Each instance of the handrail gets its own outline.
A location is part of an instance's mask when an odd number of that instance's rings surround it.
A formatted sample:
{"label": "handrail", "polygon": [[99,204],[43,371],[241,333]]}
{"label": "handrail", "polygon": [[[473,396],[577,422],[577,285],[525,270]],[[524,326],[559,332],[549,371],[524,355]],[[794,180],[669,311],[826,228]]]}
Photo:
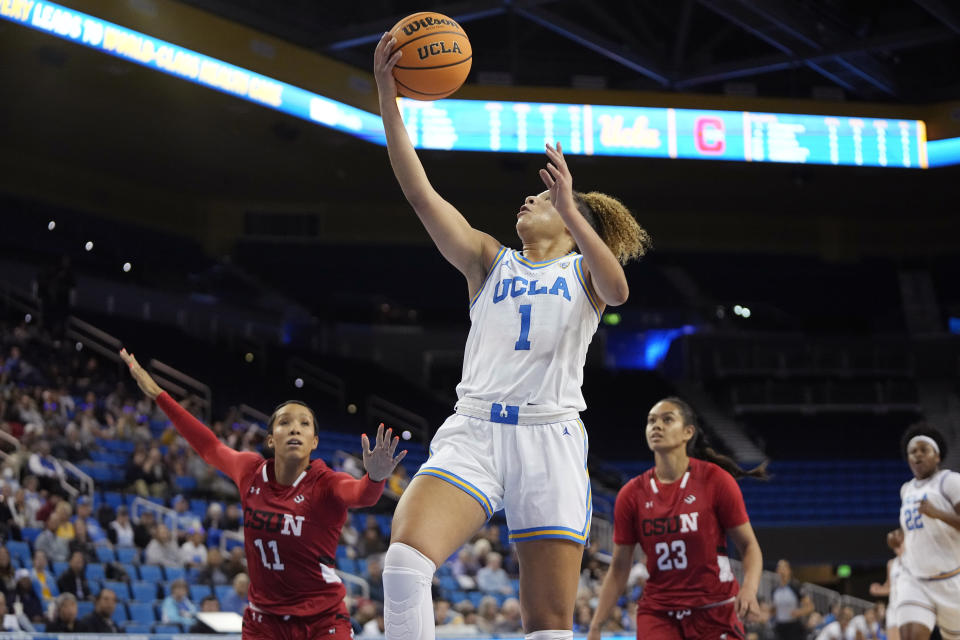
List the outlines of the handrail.
{"label": "handrail", "polygon": [[162,524],[164,517],[168,517],[172,521],[171,534],[175,536],[179,529],[178,514],[174,509],[162,506],[141,497],[135,498],[130,507],[132,521],[139,523],[139,508],[142,507],[148,510],[157,512],[159,516],[156,521]]}
{"label": "handrail", "polygon": [[338,569],[334,569],[337,576],[346,583],[352,584],[360,587],[362,597],[368,599],[370,596],[370,587],[368,581],[360,577],[353,574],[347,573]]}
{"label": "handrail", "polygon": [[72,315],[67,318],[67,325],[66,336],[71,339],[80,342],[83,346],[96,352],[116,363],[120,363],[119,351],[122,346],[122,342],[114,336]]}
{"label": "handrail", "polygon": [[151,359],[149,366],[151,372],[158,381],[162,380],[167,383],[168,387],[173,389],[182,395],[190,394],[199,396],[203,412],[203,418],[205,422],[210,423],[212,408],[212,396],[210,387],[202,382],[157,359]]}
{"label": "handrail", "polygon": [[241,419],[250,424],[259,426],[261,431],[265,431],[270,417],[266,414],[246,404],[240,404],[237,409]]}
{"label": "handrail", "polygon": [[429,424],[427,420],[421,416],[375,394],[369,394],[366,407],[368,417],[373,422],[381,422],[393,428],[396,433],[399,427],[407,429],[422,442],[428,442]]}
{"label": "handrail", "polygon": [[[68,460],[59,460],[60,464],[67,470],[79,478],[81,487],[89,487],[86,492],[92,503],[95,493],[95,483],[92,477]],[[63,481],[61,485],[65,484]]]}
{"label": "handrail", "polygon": [[15,437],[4,431],[0,430],[0,439],[4,440],[13,445],[16,451],[20,451],[22,446],[19,440]]}

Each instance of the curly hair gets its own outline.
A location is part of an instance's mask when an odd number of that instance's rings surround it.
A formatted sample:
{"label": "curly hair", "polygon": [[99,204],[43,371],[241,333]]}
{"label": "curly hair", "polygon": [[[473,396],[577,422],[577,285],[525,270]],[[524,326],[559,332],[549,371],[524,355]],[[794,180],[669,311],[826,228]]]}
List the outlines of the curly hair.
{"label": "curly hair", "polygon": [[939,455],[941,460],[946,459],[947,449],[947,445],[944,436],[936,429],[930,426],[925,422],[918,422],[910,426],[904,433],[901,439],[901,451],[905,459],[908,457],[908,447],[910,440],[917,436],[926,436],[931,438],[936,442],[939,449]]}
{"label": "curly hair", "polygon": [[646,230],[640,225],[627,207],[617,199],[601,192],[592,191],[587,193],[574,192],[574,199],[580,212],[617,258],[621,264],[625,264],[646,254],[653,246],[652,238]]}

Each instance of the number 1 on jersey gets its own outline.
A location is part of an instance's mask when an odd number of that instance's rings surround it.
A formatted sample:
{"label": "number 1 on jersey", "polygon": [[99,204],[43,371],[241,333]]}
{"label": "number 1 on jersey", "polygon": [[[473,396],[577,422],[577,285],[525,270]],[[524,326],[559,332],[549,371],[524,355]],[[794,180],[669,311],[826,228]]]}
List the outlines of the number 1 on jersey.
{"label": "number 1 on jersey", "polygon": [[529,334],[532,305],[530,304],[519,305],[518,309],[521,319],[520,335],[515,345],[515,350],[530,350]]}

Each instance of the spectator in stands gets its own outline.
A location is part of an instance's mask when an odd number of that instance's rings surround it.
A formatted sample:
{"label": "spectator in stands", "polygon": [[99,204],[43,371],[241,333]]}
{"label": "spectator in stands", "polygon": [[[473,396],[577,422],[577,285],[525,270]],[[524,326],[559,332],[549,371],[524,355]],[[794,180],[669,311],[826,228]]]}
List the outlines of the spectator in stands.
{"label": "spectator in stands", "polygon": [[130,519],[128,507],[124,505],[120,505],[116,511],[116,517],[110,524],[107,533],[110,542],[116,546],[125,547],[131,547],[135,546],[135,529]]}
{"label": "spectator in stands", "polygon": [[461,548],[451,566],[452,575],[456,578],[461,589],[470,590],[476,588],[476,582],[475,577],[479,569],[479,565],[473,555],[471,545],[468,544]]}
{"label": "spectator in stands", "polygon": [[94,611],[80,620],[77,626],[81,632],[90,633],[119,633],[120,629],[112,619],[117,605],[117,596],[111,589],[103,588],[97,595],[94,605]]}
{"label": "spectator in stands", "polygon": [[[589,632],[593,614],[593,612],[589,604],[585,602],[582,602],[577,605],[574,618],[573,629],[573,633],[585,633]],[[619,617],[615,613],[611,613],[610,621]]]}
{"label": "spectator in stands", "polygon": [[484,596],[480,601],[478,608],[477,626],[478,630],[484,633],[492,634],[496,628],[499,610],[496,598],[492,596]]}
{"label": "spectator in stands", "polygon": [[142,497],[149,497],[149,487],[147,483],[147,477],[144,472],[143,467],[146,461],[146,448],[138,444],[135,448],[127,464],[125,471],[125,480],[128,490]]}
{"label": "spectator in stands", "polygon": [[506,572],[502,567],[502,556],[496,552],[489,552],[486,557],[486,565],[478,571],[476,579],[478,589],[486,594],[498,594],[509,595],[513,593],[513,589],[509,577]]}
{"label": "spectator in stands", "polygon": [[9,592],[13,590],[16,582],[15,577],[16,570],[13,564],[11,556],[6,546],[0,546],[0,592]]}
{"label": "spectator in stands", "polygon": [[854,616],[853,608],[846,606],[841,608],[836,620],[826,625],[817,636],[816,640],[846,640],[850,623]]}
{"label": "spectator in stands", "polygon": [[242,520],[240,509],[237,503],[229,503],[226,508],[225,519],[221,528],[225,530],[237,530],[241,528]]}
{"label": "spectator in stands", "polygon": [[387,481],[387,488],[398,496],[401,495],[408,485],[410,481],[409,475],[406,469],[403,465],[398,465],[390,476]]}
{"label": "spectator in stands", "polygon": [[522,630],[522,626],[520,602],[515,598],[507,598],[503,603],[494,630],[495,633],[502,634],[513,634]]}
{"label": "spectator in stands", "polygon": [[778,561],[776,570],[779,580],[779,584],[774,590],[772,596],[774,611],[774,630],[777,640],[803,640],[805,636],[804,619],[815,610],[811,597],[803,592],[798,582],[793,579],[792,569],[788,560],[782,559]]}
{"label": "spectator in stands", "polygon": [[153,538],[156,527],[156,520],[154,512],[148,510],[141,513],[139,522],[134,523],[134,544],[139,548],[145,548]]}
{"label": "spectator in stands", "polygon": [[87,580],[85,576],[86,566],[86,562],[82,552],[77,551],[71,554],[68,567],[61,575],[58,579],[57,585],[60,592],[73,594],[78,600],[85,600],[92,597]]}
{"label": "spectator in stands", "polygon": [[[56,509],[62,500],[62,497],[58,494],[49,494],[46,499],[35,512],[35,517],[38,522],[45,523],[49,517]],[[46,526],[42,524],[39,526]]]}
{"label": "spectator in stands", "polygon": [[33,559],[33,566],[30,572],[31,579],[36,582],[39,589],[39,594],[45,602],[52,600],[54,596],[51,587],[55,581],[55,577],[50,573],[48,563],[47,555],[41,550],[36,550]]}
{"label": "spectator in stands", "polygon": [[195,622],[197,607],[188,597],[188,587],[186,581],[182,579],[172,581],[170,588],[170,594],[164,599],[161,609],[161,618],[164,623],[172,623],[186,625],[191,625]]}
{"label": "spectator in stands", "polygon": [[162,455],[158,447],[151,447],[147,453],[142,469],[142,478],[149,495],[156,497],[161,497],[166,496],[170,485],[167,470],[164,464]]}
{"label": "spectator in stands", "polygon": [[[376,620],[378,612],[376,603],[370,600],[364,599],[358,603],[352,619],[355,635],[380,635],[379,630],[376,630]],[[367,625],[371,625],[368,632]]]}
{"label": "spectator in stands", "polygon": [[[209,595],[203,598],[200,607],[200,612],[220,612],[219,602],[215,596]],[[216,632],[213,629],[204,623],[198,620],[189,628],[188,633],[197,634],[211,634]]]}
{"label": "spectator in stands", "polygon": [[75,522],[81,520],[85,522],[89,539],[95,544],[107,540],[107,536],[97,519],[93,517],[92,512],[93,508],[92,501],[88,496],[80,496],[77,500],[77,513],[74,519]]}
{"label": "spectator in stands", "polygon": [[148,564],[157,564],[170,567],[182,567],[183,564],[180,558],[180,551],[172,537],[168,528],[162,524],[156,526],[154,537],[146,547],[145,552],[145,559]]}
{"label": "spectator in stands", "polygon": [[17,508],[20,514],[23,518],[23,522],[18,522],[19,526],[24,527],[32,527],[39,526],[39,522],[38,513],[44,504],[39,493],[39,481],[34,475],[29,475],[23,479],[22,491],[17,493],[16,504]]}
{"label": "spectator in stands", "polygon": [[96,550],[96,545],[89,539],[87,525],[85,521],[79,520],[75,523],[75,535],[69,544],[69,549],[70,553],[80,551],[88,563],[94,562],[98,562]]}
{"label": "spectator in stands", "polygon": [[29,629],[24,629],[20,622],[17,615],[8,611],[7,606],[6,596],[4,592],[0,591],[0,620],[2,620],[2,627],[0,631],[7,632],[27,631]]}
{"label": "spectator in stands", "polygon": [[73,422],[65,428],[65,433],[64,438],[57,441],[52,450],[53,455],[59,459],[64,459],[74,464],[82,462],[89,459],[86,447],[82,441],[80,435],[80,430]]}
{"label": "spectator in stands", "polygon": [[0,539],[8,539],[12,538],[19,539],[21,536],[21,528],[18,523],[13,510],[13,497],[15,492],[12,484],[4,484],[0,490]]}
{"label": "spectator in stands", "polygon": [[370,515],[367,519],[367,523],[362,535],[360,543],[358,547],[358,557],[364,558],[374,554],[383,554],[387,549],[387,544],[376,520],[374,516]]}
{"label": "spectator in stands", "polygon": [[33,622],[44,622],[44,608],[42,603],[34,588],[31,578],[31,573],[26,569],[18,569],[15,575],[16,581],[16,585],[10,599],[14,606],[19,603],[26,618]]}
{"label": "spectator in stands", "polygon": [[244,551],[242,546],[234,546],[230,552],[230,556],[223,565],[224,570],[231,582],[237,575],[246,571],[246,561],[244,555]]}
{"label": "spectator in stands", "polygon": [[199,571],[197,575],[197,583],[215,586],[228,584],[229,580],[222,567],[223,563],[221,551],[216,547],[210,547],[207,551],[206,563]]}
{"label": "spectator in stands", "polygon": [[232,611],[242,615],[248,604],[248,599],[247,595],[250,582],[249,578],[246,573],[238,573],[233,580],[233,589],[224,596],[221,604],[224,611]]}
{"label": "spectator in stands", "polygon": [[78,608],[77,599],[73,593],[65,592],[56,598],[56,608],[53,622],[46,625],[45,633],[78,633]]}
{"label": "spectator in stands", "polygon": [[181,531],[186,531],[194,526],[198,519],[196,515],[189,511],[190,507],[189,502],[184,495],[178,494],[171,502],[176,515],[171,517],[174,519],[166,521],[167,527],[174,528],[174,520],[176,524],[175,528]]}
{"label": "spectator in stands", "polygon": [[434,602],[434,606],[435,626],[439,627],[447,625],[463,625],[463,618],[459,613],[452,609],[449,601],[438,597]]}
{"label": "spectator in stands", "polygon": [[871,607],[862,614],[853,617],[846,632],[846,640],[875,640],[879,637],[881,630],[881,626],[878,619],[876,607]]}
{"label": "spectator in stands", "polygon": [[383,601],[383,554],[378,554],[367,558],[367,574],[366,578],[369,585],[371,599],[381,602]]}
{"label": "spectator in stands", "polygon": [[207,530],[214,529],[223,529],[224,515],[223,507],[218,502],[211,502],[208,506],[205,516],[202,522],[203,528]]}
{"label": "spectator in stands", "polygon": [[74,539],[76,534],[74,526],[71,520],[73,510],[69,502],[65,501],[61,501],[56,505],[55,513],[58,515],[59,525],[56,531],[58,537],[68,542]]}
{"label": "spectator in stands", "polygon": [[[51,451],[50,443],[45,440],[40,440],[34,446],[33,452],[28,461],[29,472],[37,478],[41,487],[52,493],[62,493],[61,481],[65,481],[65,471],[58,461],[50,455]],[[37,413],[37,418],[42,426],[42,417]],[[23,395],[22,399],[32,400],[29,396]]]}
{"label": "spectator in stands", "polygon": [[207,549],[205,545],[205,540],[206,534],[202,527],[197,526],[187,529],[187,533],[188,539],[180,546],[180,558],[182,563],[189,568],[198,568],[206,564],[207,556]]}
{"label": "spectator in stands", "polygon": [[360,539],[360,534],[354,524],[354,516],[352,512],[348,511],[346,520],[341,530],[339,544],[347,548],[348,556],[352,558],[356,557],[356,549]]}

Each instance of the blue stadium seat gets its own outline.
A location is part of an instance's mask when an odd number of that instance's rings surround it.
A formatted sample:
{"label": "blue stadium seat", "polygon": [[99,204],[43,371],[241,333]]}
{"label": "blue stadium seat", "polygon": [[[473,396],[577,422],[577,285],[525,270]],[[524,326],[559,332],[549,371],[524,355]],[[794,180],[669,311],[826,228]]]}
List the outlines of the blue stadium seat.
{"label": "blue stadium seat", "polygon": [[184,492],[191,492],[197,489],[198,484],[196,479],[191,476],[176,476],[174,479],[174,484],[179,491]]}
{"label": "blue stadium seat", "polygon": [[357,574],[356,561],[355,559],[345,557],[338,560],[337,565],[340,570],[350,574]]}
{"label": "blue stadium seat", "polygon": [[31,545],[34,543],[36,539],[42,531],[42,528],[28,527],[24,527],[21,531],[22,536],[23,540]]}
{"label": "blue stadium seat", "polygon": [[121,581],[111,580],[106,580],[102,583],[104,588],[113,590],[116,594],[119,602],[125,602],[130,599],[130,592],[127,583]]}
{"label": "blue stadium seat", "polygon": [[52,569],[53,573],[57,578],[65,571],[69,568],[68,562],[62,561],[64,562],[52,562]]}
{"label": "blue stadium seat", "polygon": [[153,633],[158,634],[178,634],[182,632],[180,625],[176,624],[171,624],[166,624],[153,625]]}
{"label": "blue stadium seat", "polygon": [[5,543],[8,551],[12,557],[18,558],[24,561],[24,566],[28,566],[32,565],[32,558],[29,545],[27,542],[15,541],[12,540]]}
{"label": "blue stadium seat", "polygon": [[211,589],[209,585],[191,584],[189,587],[189,596],[192,601],[199,606],[203,599],[204,598],[212,594]]}
{"label": "blue stadium seat", "polygon": [[336,558],[338,562],[347,557],[348,549],[345,545],[338,545],[336,552]]}
{"label": "blue stadium seat", "polygon": [[[118,562],[133,564],[139,562],[139,550],[134,547],[116,547],[115,550]],[[132,574],[130,578],[133,578]]]}
{"label": "blue stadium seat", "polygon": [[139,580],[139,574],[137,568],[133,564],[127,563],[121,563],[121,567],[126,573],[128,577],[131,581]]}
{"label": "blue stadium seat", "polygon": [[225,598],[232,592],[232,585],[226,584],[228,585],[218,585],[214,587],[215,594],[218,600],[222,604]]}
{"label": "blue stadium seat", "polygon": [[129,620],[125,603],[119,602],[118,603],[112,616],[112,620],[119,625],[121,625]]}
{"label": "blue stadium seat", "polygon": [[151,625],[157,621],[153,603],[138,602],[128,603],[129,616],[131,621],[142,624]]}
{"label": "blue stadium seat", "polygon": [[108,563],[116,561],[116,557],[112,548],[104,546],[96,546],[96,554],[101,563]]}
{"label": "blue stadium seat", "polygon": [[137,582],[130,583],[134,601],[145,603],[152,603],[156,598],[156,583],[152,582],[137,581]]}
{"label": "blue stadium seat", "polygon": [[78,601],[77,604],[78,610],[77,617],[81,618],[93,612],[94,607],[94,603],[91,601]]}
{"label": "blue stadium seat", "polygon": [[156,583],[163,581],[162,567],[155,565],[141,565],[139,568],[139,572],[141,580],[149,582]]}
{"label": "blue stadium seat", "polygon": [[34,628],[35,632],[42,633],[45,631],[46,625],[43,623],[37,623],[35,622],[31,624]]}
{"label": "blue stadium seat", "polygon": [[87,565],[85,574],[88,580],[94,580],[101,581],[105,579],[105,569],[103,565],[98,563],[92,563]]}
{"label": "blue stadium seat", "polygon": [[168,582],[172,582],[173,580],[182,579],[186,579],[186,573],[185,569],[178,567],[164,567],[165,578]]}
{"label": "blue stadium seat", "polygon": [[124,504],[124,498],[121,492],[103,492],[103,500],[105,504],[115,509],[120,506]]}
{"label": "blue stadium seat", "polygon": [[152,628],[152,624],[142,624],[134,622],[129,622],[123,625],[123,630],[125,634],[134,634],[147,635],[151,633]]}

